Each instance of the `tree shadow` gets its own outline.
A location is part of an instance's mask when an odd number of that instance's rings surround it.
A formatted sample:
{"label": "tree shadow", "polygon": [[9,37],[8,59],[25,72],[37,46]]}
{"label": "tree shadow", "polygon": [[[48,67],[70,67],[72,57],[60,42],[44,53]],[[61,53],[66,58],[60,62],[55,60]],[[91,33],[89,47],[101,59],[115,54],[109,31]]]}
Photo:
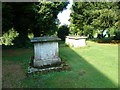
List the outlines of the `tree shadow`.
{"label": "tree shadow", "polygon": [[[66,46],[64,46],[66,45],[62,42],[63,43],[59,43],[60,45],[60,57],[64,59],[71,67],[73,69],[70,71],[74,72],[74,75],[79,77],[75,77],[78,78],[77,84],[78,82],[79,84],[80,85],[84,85],[80,87],[85,88],[116,88],[117,90],[118,86],[119,85],[117,85],[104,74],[101,72],[86,60],[72,49],[70,47]],[[64,44],[64,45],[62,45],[60,44]],[[64,52],[64,53],[61,52],[65,51]],[[69,57],[69,61],[68,59]],[[79,81],[80,80],[82,81]]]}

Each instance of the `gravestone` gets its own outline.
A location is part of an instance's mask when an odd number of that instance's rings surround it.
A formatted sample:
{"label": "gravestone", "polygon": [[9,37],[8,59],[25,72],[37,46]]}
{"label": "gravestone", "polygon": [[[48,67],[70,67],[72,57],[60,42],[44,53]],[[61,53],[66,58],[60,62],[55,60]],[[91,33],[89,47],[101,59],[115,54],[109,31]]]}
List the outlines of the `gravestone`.
{"label": "gravestone", "polygon": [[65,70],[69,70],[71,69],[69,65],[64,61],[59,58],[58,51],[58,41],[62,39],[55,37],[36,37],[32,39],[31,40],[31,41],[34,45],[34,55],[35,56],[31,57],[30,63],[28,69],[28,74],[36,72],[43,72],[58,71]]}
{"label": "gravestone", "polygon": [[34,53],[33,66],[38,67],[39,67],[47,65],[51,65],[56,63],[60,63],[61,61],[61,60],[58,55],[58,42],[60,39],[56,37],[36,37],[30,40],[32,41],[30,42],[34,43]]}
{"label": "gravestone", "polygon": [[82,47],[86,46],[86,38],[88,37],[84,37],[74,36],[66,36],[66,38],[65,43],[73,47]]}

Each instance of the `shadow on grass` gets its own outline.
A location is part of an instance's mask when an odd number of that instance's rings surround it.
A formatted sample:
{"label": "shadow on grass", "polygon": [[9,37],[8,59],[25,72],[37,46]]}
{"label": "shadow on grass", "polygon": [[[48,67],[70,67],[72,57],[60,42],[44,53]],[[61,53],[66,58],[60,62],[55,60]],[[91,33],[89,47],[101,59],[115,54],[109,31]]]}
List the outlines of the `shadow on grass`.
{"label": "shadow on grass", "polygon": [[[117,85],[105,75],[98,70],[91,64],[81,56],[69,47],[64,44],[64,41],[61,42],[59,42],[60,46],[59,50],[60,52],[60,57],[64,59],[71,67],[72,68],[71,71],[64,71],[51,73],[44,75],[39,75],[36,77],[35,78],[31,77],[26,77],[21,80],[23,81],[19,81],[23,84],[19,84],[19,82],[17,81],[21,76],[16,75],[16,73],[14,72],[11,73],[13,74],[17,76],[15,80],[14,77],[8,77],[12,79],[11,80],[10,85],[11,85],[11,82],[14,86],[15,82],[16,84],[17,85],[13,87],[19,87],[36,88],[117,88]],[[31,54],[29,54],[13,57],[10,56],[5,58],[5,59],[11,61],[12,59],[15,63],[16,59],[19,61],[23,60],[22,64],[25,62],[24,68],[25,66],[27,70],[28,64],[28,62],[27,61],[29,56],[34,55],[30,53]],[[7,82],[3,84],[9,84],[8,82]],[[24,71],[23,73],[25,74],[26,72]],[[11,72],[10,71],[12,70],[9,70],[10,74]],[[15,69],[14,67],[11,69]],[[7,72],[8,68],[7,70],[4,72]],[[18,72],[20,71],[18,70],[17,70]],[[5,78],[7,79],[6,76]],[[9,79],[8,81],[10,81]]]}
{"label": "shadow on grass", "polygon": [[[80,88],[118,88],[118,86],[111,80],[105,75],[98,70],[91,64],[81,56],[78,54],[73,50],[71,48],[64,45],[61,45],[62,44],[64,44],[64,42],[60,43],[62,42],[58,43],[60,44],[60,56],[61,57],[67,62],[69,63],[69,64],[72,68],[72,73],[69,74],[69,79],[68,81],[66,80],[67,83],[66,86],[64,82],[65,78],[63,80],[61,86],[71,87],[75,88],[73,87]],[[76,85],[72,85],[75,83],[76,83]],[[103,64],[104,66],[104,61]],[[70,85],[72,86],[67,86]]]}

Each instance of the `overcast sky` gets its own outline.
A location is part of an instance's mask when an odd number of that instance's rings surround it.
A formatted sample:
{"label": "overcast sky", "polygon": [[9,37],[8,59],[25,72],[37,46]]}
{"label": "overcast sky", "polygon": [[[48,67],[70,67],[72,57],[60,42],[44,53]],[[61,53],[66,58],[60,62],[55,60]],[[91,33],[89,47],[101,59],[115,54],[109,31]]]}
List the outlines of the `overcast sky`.
{"label": "overcast sky", "polygon": [[70,23],[68,20],[70,19],[70,15],[71,11],[70,9],[72,6],[73,1],[71,0],[70,0],[70,4],[68,4],[67,9],[63,11],[63,12],[58,14],[58,19],[59,19],[61,24],[59,25],[64,25],[65,24],[69,25]]}

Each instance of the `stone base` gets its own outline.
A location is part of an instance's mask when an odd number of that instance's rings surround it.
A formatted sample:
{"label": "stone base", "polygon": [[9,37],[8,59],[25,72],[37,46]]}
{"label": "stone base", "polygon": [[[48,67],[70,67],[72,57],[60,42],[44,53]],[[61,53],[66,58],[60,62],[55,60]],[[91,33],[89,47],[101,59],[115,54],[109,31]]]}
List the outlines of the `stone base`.
{"label": "stone base", "polygon": [[40,68],[28,67],[28,74],[38,72],[42,72],[54,70],[62,70],[62,67],[53,67],[41,69]]}
{"label": "stone base", "polygon": [[54,58],[56,59],[52,59],[42,60],[35,60],[34,58],[33,66],[36,67],[40,67],[48,65],[58,64],[61,63],[61,59],[59,58]]}
{"label": "stone base", "polygon": [[57,71],[66,70],[70,70],[71,69],[70,66],[63,61],[61,61],[61,58],[60,60],[61,62],[57,63],[57,62],[52,64],[41,66],[37,65],[39,66],[33,66],[30,62],[30,66],[28,68],[28,74],[34,73],[37,72],[44,72]]}

